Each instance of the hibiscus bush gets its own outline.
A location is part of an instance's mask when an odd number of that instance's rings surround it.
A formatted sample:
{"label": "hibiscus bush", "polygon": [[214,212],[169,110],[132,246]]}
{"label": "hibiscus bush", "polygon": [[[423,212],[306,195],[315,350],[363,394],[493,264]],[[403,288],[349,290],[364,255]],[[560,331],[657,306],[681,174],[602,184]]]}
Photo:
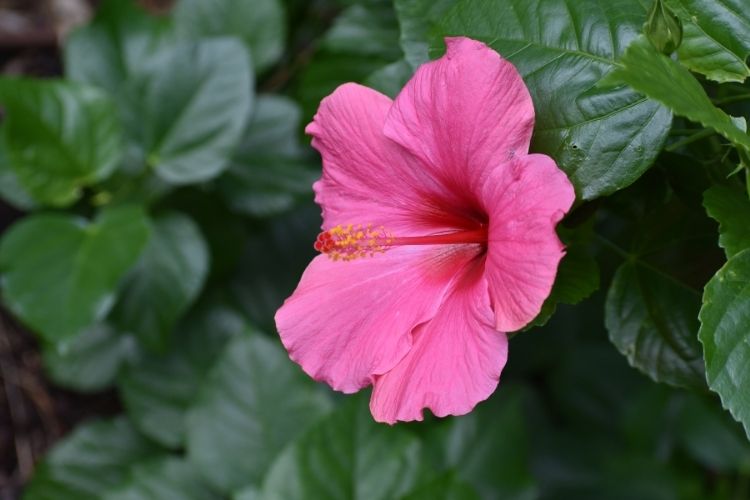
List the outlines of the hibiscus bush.
{"label": "hibiscus bush", "polygon": [[[115,390],[122,407],[120,416],[92,416],[50,449],[24,490],[25,500],[147,499],[745,499],[750,495],[750,88],[750,10],[743,0],[182,0],[157,17],[130,0],[102,0],[91,23],[77,28],[62,42],[63,76],[54,79],[0,78],[0,197],[23,215],[0,237],[1,304],[38,339],[47,375],[56,385],[85,394]],[[453,245],[438,258],[425,256],[425,247]]]}

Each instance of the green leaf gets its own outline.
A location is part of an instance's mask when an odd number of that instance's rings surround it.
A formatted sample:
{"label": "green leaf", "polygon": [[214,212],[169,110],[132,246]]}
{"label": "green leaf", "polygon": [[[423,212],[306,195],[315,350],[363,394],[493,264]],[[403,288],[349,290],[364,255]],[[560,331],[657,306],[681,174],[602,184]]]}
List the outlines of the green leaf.
{"label": "green leaf", "polygon": [[46,372],[54,383],[63,387],[81,392],[95,392],[110,387],[124,362],[136,354],[136,344],[133,338],[127,335],[121,335],[107,324],[98,324],[67,341],[43,347],[43,359]]}
{"label": "green leaf", "polygon": [[444,428],[438,429],[435,438],[440,443],[443,466],[454,469],[458,477],[471,485],[481,494],[482,498],[501,498],[509,500],[519,500],[533,498],[537,495],[537,486],[530,469],[529,438],[522,405],[524,393],[514,387],[510,386],[500,389],[495,397],[480,405],[470,414],[452,419]]}
{"label": "green leaf", "polygon": [[110,317],[113,324],[121,331],[134,334],[145,347],[158,351],[165,348],[176,322],[187,309],[200,292],[208,272],[209,258],[207,246],[199,230],[190,218],[178,213],[169,213],[153,219],[150,238],[137,264],[128,275],[121,288],[119,297]]}
{"label": "green leaf", "polygon": [[3,276],[3,293],[5,305],[31,328],[50,341],[60,341],[74,336],[104,318],[113,304],[118,283],[136,262],[148,239],[149,231],[146,217],[142,209],[136,206],[119,206],[104,211],[92,222],[86,222],[78,218],[61,214],[46,214],[32,215],[13,226],[0,241],[0,272]]}
{"label": "green leaf", "polygon": [[301,110],[295,102],[283,96],[266,95],[259,97],[255,111],[247,130],[227,172],[218,181],[218,188],[232,210],[252,216],[268,216],[287,210],[292,207],[299,197],[312,194],[312,184],[319,175],[319,169],[309,166],[312,162],[303,157],[298,138],[300,125]]}
{"label": "green leaf", "polygon": [[715,130],[737,147],[750,151],[750,137],[735,122],[732,118],[713,104],[703,88],[688,70],[675,61],[657,51],[646,39],[641,37],[631,44],[620,59],[620,64],[607,78],[607,84],[618,82],[625,83],[637,91],[663,104],[676,114]]}
{"label": "green leaf", "polygon": [[742,429],[713,399],[701,398],[696,395],[688,395],[681,408],[678,423],[678,436],[682,445],[694,459],[708,468],[723,472],[745,472],[750,465],[750,445],[744,435]]}
{"label": "green leaf", "polygon": [[283,5],[279,0],[254,0],[250,2],[243,0],[182,0],[177,4],[174,15],[178,31],[188,38],[194,38],[203,36],[234,35],[242,38],[251,51],[253,61],[257,70],[262,71],[277,61],[283,53],[286,34],[286,23]]}
{"label": "green leaf", "polygon": [[246,49],[240,41],[230,38],[218,38],[194,42],[186,42],[162,51],[138,77],[135,84],[141,91],[138,106],[141,121],[132,124],[131,134],[141,139],[148,162],[160,177],[173,184],[187,184],[206,180],[217,175],[228,166],[231,153],[241,138],[253,100],[253,75]]}
{"label": "green leaf", "polygon": [[274,315],[285,299],[291,295],[298,283],[301,275],[315,254],[312,244],[320,230],[320,208],[310,202],[284,215],[266,219],[254,232],[247,242],[244,255],[231,283],[231,293],[248,318],[256,325],[269,330],[275,331]]}
{"label": "green leaf", "polygon": [[367,6],[360,4],[355,4],[343,11],[335,20],[332,26],[323,39],[323,47],[333,52],[341,52],[364,55],[364,56],[373,55],[392,60],[398,59],[401,55],[398,45],[399,30],[393,10],[382,6]]}
{"label": "green leaf", "polygon": [[138,429],[149,437],[168,448],[177,448],[185,444],[186,415],[196,396],[196,391],[231,337],[245,333],[248,328],[244,318],[222,302],[213,299],[201,304],[181,322],[174,339],[172,349],[162,355],[146,353],[125,368],[118,380],[119,391],[126,411]]}
{"label": "green leaf", "polygon": [[416,488],[403,497],[402,500],[478,500],[482,497],[468,484],[460,480],[454,472],[450,471],[435,479]]}
{"label": "green leaf", "polygon": [[726,255],[730,258],[741,251],[750,247],[750,201],[746,192],[727,185],[716,185],[705,191],[703,203],[709,216],[718,221],[720,225],[719,234],[719,245],[725,249]]}
{"label": "green leaf", "polygon": [[269,466],[280,451],[309,425],[329,409],[329,400],[288,358],[281,348],[266,338],[256,335],[236,339],[228,345],[207,378],[188,417],[187,424],[187,449],[189,458],[213,486],[227,493],[248,485],[259,484]]}
{"label": "green leaf", "polygon": [[750,372],[747,368],[750,364],[750,250],[744,250],[731,258],[705,286],[703,298],[703,305],[700,311],[700,328],[699,337],[703,345],[706,373],[709,387],[720,396],[723,406],[730,411],[734,418],[743,424],[746,432],[750,437]]}
{"label": "green leaf", "polygon": [[557,230],[566,248],[565,255],[560,263],[553,287],[539,314],[524,330],[536,326],[542,326],[546,324],[556,310],[558,304],[576,304],[588,297],[600,287],[599,265],[588,249],[593,233],[593,224],[586,224],[578,229],[568,229],[562,226],[558,226]]}
{"label": "green leaf", "polygon": [[6,113],[2,129],[7,161],[22,187],[38,202],[55,206],[67,206],[80,198],[82,188],[105,178],[115,169],[122,156],[122,136],[114,104],[101,92],[93,88],[59,81],[41,81],[18,79],[0,80],[0,101]]}
{"label": "green leaf", "polygon": [[622,264],[615,275],[607,295],[605,310],[605,320],[610,339],[633,367],[637,368],[656,381],[682,387],[705,388],[705,382],[700,345],[696,337],[698,329],[697,313],[700,307],[699,295],[696,291],[653,269],[645,267],[635,260]]}
{"label": "green leaf", "polygon": [[456,1],[454,0],[395,0],[394,5],[400,28],[400,45],[405,55],[405,59],[413,70],[430,59],[428,52],[429,47],[430,33],[434,30],[437,23]]}
{"label": "green leaf", "polygon": [[683,22],[683,39],[678,51],[679,61],[690,70],[706,75],[710,79],[721,83],[730,81],[743,82],[750,74],[746,61],[750,53],[750,39],[747,35],[750,25],[750,16],[746,4],[741,0],[666,0]]}
{"label": "green leaf", "polygon": [[20,210],[30,210],[37,207],[33,199],[20,183],[8,160],[6,151],[7,147],[2,142],[2,132],[0,132],[0,197],[14,207]]}
{"label": "green leaf", "polygon": [[[598,88],[596,83],[614,67],[616,59],[640,29],[646,18],[646,10],[639,0],[585,0],[574,2],[563,0],[460,0],[442,17],[437,34],[442,36],[463,35],[485,42],[516,65],[530,91],[536,110],[536,123],[531,150],[551,155],[574,183],[578,197],[587,200],[611,193],[631,184],[649,168],[665,141],[671,122],[670,112],[657,104],[625,88]],[[436,38],[432,46],[441,52],[444,43]]]}
{"label": "green leaf", "polygon": [[411,77],[413,72],[412,68],[406,60],[401,59],[393,63],[390,63],[376,70],[368,76],[364,82],[365,85],[381,92],[393,98],[395,98]]}
{"label": "green leaf", "polygon": [[264,481],[261,498],[265,500],[282,500],[294,498],[324,498],[374,500],[398,498],[409,490],[415,483],[419,470],[419,441],[407,431],[397,427],[388,427],[375,423],[370,414],[364,397],[350,397],[336,412],[319,423],[285,450],[276,461]]}
{"label": "green leaf", "polygon": [[124,417],[108,421],[100,420],[92,421],[82,425],[61,441],[48,453],[25,489],[24,500],[99,500],[109,490],[118,486],[126,480],[128,471],[133,464],[160,455],[159,449],[137,433]]}
{"label": "green leaf", "polygon": [[120,487],[105,494],[101,500],[221,500],[221,496],[214,492],[201,480],[197,470],[189,462],[174,457],[170,457],[148,463],[134,465],[129,479]]}
{"label": "green leaf", "polygon": [[[121,102],[133,99],[128,86],[134,75],[151,64],[153,57],[174,40],[168,19],[151,16],[137,6],[136,2],[117,0],[103,0],[96,12],[96,16],[90,24],[76,30],[64,41],[64,57],[66,77],[71,80],[97,86],[107,91]],[[137,120],[137,114],[133,112],[133,119]]]}

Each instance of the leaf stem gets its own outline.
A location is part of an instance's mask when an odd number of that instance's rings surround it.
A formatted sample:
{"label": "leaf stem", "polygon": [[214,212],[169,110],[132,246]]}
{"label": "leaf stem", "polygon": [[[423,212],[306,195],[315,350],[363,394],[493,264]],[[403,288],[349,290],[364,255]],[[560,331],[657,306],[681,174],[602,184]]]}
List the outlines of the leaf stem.
{"label": "leaf stem", "polygon": [[664,149],[668,152],[673,152],[687,145],[692,143],[703,139],[715,134],[714,130],[710,128],[704,128],[682,139],[671,144]]}

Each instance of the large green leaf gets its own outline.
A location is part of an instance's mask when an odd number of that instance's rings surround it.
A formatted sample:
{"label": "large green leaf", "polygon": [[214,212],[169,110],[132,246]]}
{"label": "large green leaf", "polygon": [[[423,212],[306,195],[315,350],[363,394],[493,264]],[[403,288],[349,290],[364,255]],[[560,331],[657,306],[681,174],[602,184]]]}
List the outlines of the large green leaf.
{"label": "large green leaf", "polygon": [[441,466],[456,470],[457,477],[474,486],[484,499],[500,498],[511,500],[523,500],[536,497],[538,487],[530,470],[529,436],[522,405],[524,393],[511,386],[502,387],[490,401],[480,404],[471,414],[453,419],[442,428],[438,428],[433,438],[439,442]]}
{"label": "large green leaf", "polygon": [[397,498],[404,494],[415,484],[419,470],[419,441],[404,429],[376,424],[372,419],[364,397],[351,397],[333,414],[319,423],[285,450],[274,463],[264,482],[261,496],[262,500],[277,500],[313,498],[360,500],[383,500]]}
{"label": "large green leaf", "polygon": [[24,495],[24,500],[99,500],[108,491],[120,485],[126,480],[130,467],[135,463],[158,456],[160,452],[158,448],[137,433],[125,418],[118,418],[110,421],[92,421],[81,426],[54,447],[47,455],[36,471],[34,476],[27,486]]}
{"label": "large green leaf", "polygon": [[174,11],[178,31],[191,38],[199,36],[234,35],[241,37],[251,50],[252,58],[256,68],[261,71],[277,61],[283,53],[285,39],[286,24],[283,5],[280,0],[181,0]]}
{"label": "large green leaf", "polygon": [[700,317],[701,323],[699,337],[703,345],[707,378],[710,389],[719,394],[724,407],[730,411],[734,418],[741,422],[750,437],[750,389],[750,328],[750,250],[745,250],[733,256],[709,282],[705,287]]}
{"label": "large green leaf", "polygon": [[103,323],[90,328],[70,340],[44,346],[43,351],[43,359],[46,372],[55,384],[81,392],[92,392],[101,390],[111,385],[125,361],[135,356],[137,349],[134,339],[128,335],[121,335],[108,324]]}
{"label": "large green leaf", "polygon": [[141,139],[148,162],[164,180],[176,184],[185,184],[206,180],[219,174],[228,164],[231,153],[241,138],[253,100],[253,76],[246,47],[238,40],[227,37],[191,42],[185,42],[161,51],[138,76],[134,83],[140,91],[138,105],[140,120],[131,134]]}
{"label": "large green leaf", "polygon": [[[578,196],[587,200],[611,193],[632,183],[650,166],[664,142],[671,122],[670,112],[657,104],[625,88],[597,88],[596,83],[613,68],[616,59],[640,30],[647,13],[639,0],[583,0],[575,2],[564,0],[460,0],[443,16],[437,33],[444,36],[465,35],[485,42],[516,65],[531,93],[537,114],[532,150],[552,155],[573,182]],[[435,39],[432,46],[442,52],[443,41]]]}
{"label": "large green leaf", "polygon": [[667,2],[681,19],[683,24],[683,39],[678,51],[679,61],[691,70],[705,75],[710,79],[720,82],[736,81],[741,83],[750,73],[746,61],[750,53],[750,14],[744,0],[668,0]]}
{"label": "large green leaf", "polygon": [[[151,16],[137,6],[136,2],[117,0],[103,0],[97,11],[96,16],[90,24],[76,30],[65,40],[64,48],[65,70],[68,79],[97,86],[116,96],[121,103],[134,97],[129,92],[128,85],[134,74],[150,64],[151,59],[165,46],[173,42],[174,37],[168,19]],[[135,112],[133,119],[137,119]]]}
{"label": "large green leaf", "polygon": [[401,500],[478,500],[482,497],[468,484],[458,479],[457,474],[450,471],[432,480],[417,487],[402,498]]}
{"label": "large green leaf", "polygon": [[405,55],[405,59],[413,70],[429,60],[429,46],[430,34],[436,24],[455,2],[455,0],[395,0],[394,5],[400,28],[400,45]]}
{"label": "large green leaf", "polygon": [[187,420],[187,446],[189,458],[211,484],[223,491],[229,493],[247,485],[259,484],[269,466],[284,446],[304,431],[307,426],[328,410],[329,400],[288,358],[281,348],[266,338],[256,335],[252,337],[240,337],[229,344],[209,375],[202,388]]}
{"label": "large green leaf", "polygon": [[300,196],[312,194],[312,182],[319,176],[319,170],[309,165],[313,162],[304,157],[298,140],[301,114],[300,108],[294,101],[282,96],[266,95],[260,97],[244,138],[234,156],[229,169],[217,182],[220,191],[233,210],[253,216],[266,216],[289,209]]}
{"label": "large green leaf", "polygon": [[398,59],[401,55],[398,45],[399,30],[393,10],[380,5],[368,6],[361,4],[355,4],[348,8],[339,15],[323,40],[323,47],[334,52],[344,52],[365,55],[373,55],[392,60]]}
{"label": "large green leaf", "polygon": [[551,318],[559,304],[576,304],[585,299],[600,287],[600,274],[598,264],[590,252],[589,248],[593,232],[593,224],[589,223],[575,229],[568,229],[559,225],[557,230],[566,248],[565,255],[559,265],[553,288],[545,301],[539,314],[525,329],[536,326],[543,326]]}
{"label": "large green leaf", "polygon": [[0,197],[5,201],[20,210],[30,210],[36,207],[35,202],[25,189],[21,185],[19,180],[12,168],[7,157],[6,148],[2,142],[2,133],[0,133]]}
{"label": "large green leaf", "polygon": [[174,337],[172,349],[162,355],[146,353],[125,368],[117,381],[123,403],[130,417],[139,430],[164,446],[175,448],[185,445],[186,414],[195,397],[202,381],[230,338],[247,331],[248,327],[243,317],[220,301],[212,299],[201,304],[181,322]]}
{"label": "large green leaf", "polygon": [[56,206],[67,206],[80,198],[82,188],[105,178],[115,169],[122,156],[122,134],[115,107],[106,95],[94,88],[58,81],[41,81],[18,79],[0,80],[0,102],[6,114],[2,129],[6,159],[22,187],[38,202]]}
{"label": "large green leaf", "polygon": [[92,222],[86,222],[78,218],[61,214],[41,214],[28,217],[11,228],[0,242],[0,272],[3,276],[3,294],[5,304],[29,326],[50,341],[57,341],[72,337],[105,317],[113,304],[118,283],[135,263],[148,239],[149,231],[146,216],[139,206],[122,206],[105,210]]}
{"label": "large green leaf", "polygon": [[123,485],[110,491],[103,496],[101,500],[220,500],[222,497],[210,489],[201,479],[195,467],[185,460],[174,457],[170,457],[148,463],[138,464],[133,467],[130,477]]}
{"label": "large green leaf", "polygon": [[208,272],[209,258],[207,246],[199,230],[190,218],[178,213],[168,213],[153,220],[150,239],[139,260],[124,282],[117,302],[111,314],[111,321],[121,331],[134,334],[144,346],[159,351],[165,347],[178,319],[200,292]]}
{"label": "large green leaf", "polygon": [[700,345],[697,338],[698,327],[697,314],[700,307],[700,296],[696,291],[649,267],[645,267],[636,261],[623,263],[616,273],[607,295],[605,320],[611,341],[628,360],[630,364],[657,381],[679,386],[698,388],[705,387],[705,378]]}
{"label": "large green leaf", "polygon": [[607,76],[607,86],[617,82],[623,82],[639,92],[665,105],[676,114],[715,130],[736,146],[750,152],[750,136],[738,125],[737,121],[715,106],[713,104],[703,88],[688,70],[677,62],[658,52],[645,38],[641,36],[630,45],[621,58],[615,70]]}
{"label": "large green leaf", "polygon": [[704,195],[703,203],[709,216],[718,221],[720,225],[719,236],[719,245],[724,248],[728,259],[745,249],[750,248],[750,201],[746,192],[727,185],[716,185],[707,190]]}
{"label": "large green leaf", "polygon": [[691,455],[697,461],[714,470],[728,472],[747,470],[750,465],[750,445],[744,435],[741,426],[722,410],[713,398],[704,398],[691,394],[684,399],[681,406],[677,429],[679,438],[682,445]]}
{"label": "large green leaf", "polygon": [[257,228],[246,244],[244,256],[230,286],[233,294],[245,313],[254,324],[269,330],[275,330],[274,315],[283,302],[295,289],[304,270],[315,255],[312,243],[320,229],[320,208],[310,202],[286,214],[264,220],[263,225]]}

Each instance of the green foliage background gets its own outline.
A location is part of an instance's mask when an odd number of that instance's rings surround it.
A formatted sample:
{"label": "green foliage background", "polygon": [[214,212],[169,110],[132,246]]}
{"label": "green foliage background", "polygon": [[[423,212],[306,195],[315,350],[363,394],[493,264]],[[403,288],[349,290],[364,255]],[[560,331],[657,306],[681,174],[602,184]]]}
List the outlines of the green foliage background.
{"label": "green foliage background", "polygon": [[[675,54],[662,54],[649,41],[674,36],[648,17],[652,0],[180,0],[169,15],[153,18],[128,0],[105,0],[90,25],[77,29],[64,43],[65,77],[58,80],[0,80],[0,197],[27,214],[0,239],[2,303],[40,339],[48,376],[58,385],[85,393],[116,387],[125,410],[118,418],[85,422],[49,452],[25,491],[26,500],[164,499],[744,499],[750,497],[750,202],[750,140],[745,119],[750,118],[750,12],[743,0],[664,0],[658,12],[678,18],[683,36]],[[537,117],[532,150],[553,156],[575,185],[578,202],[558,230],[568,249],[554,288],[538,319],[511,340],[510,360],[497,393],[468,416],[387,427],[372,422],[365,395],[341,397],[309,380],[287,357],[274,332],[273,315],[308,263],[320,220],[310,189],[321,164],[301,133],[322,98],[343,82],[359,81],[394,97],[418,65],[443,53],[442,36],[463,35],[484,41],[518,67],[534,99]]]}

